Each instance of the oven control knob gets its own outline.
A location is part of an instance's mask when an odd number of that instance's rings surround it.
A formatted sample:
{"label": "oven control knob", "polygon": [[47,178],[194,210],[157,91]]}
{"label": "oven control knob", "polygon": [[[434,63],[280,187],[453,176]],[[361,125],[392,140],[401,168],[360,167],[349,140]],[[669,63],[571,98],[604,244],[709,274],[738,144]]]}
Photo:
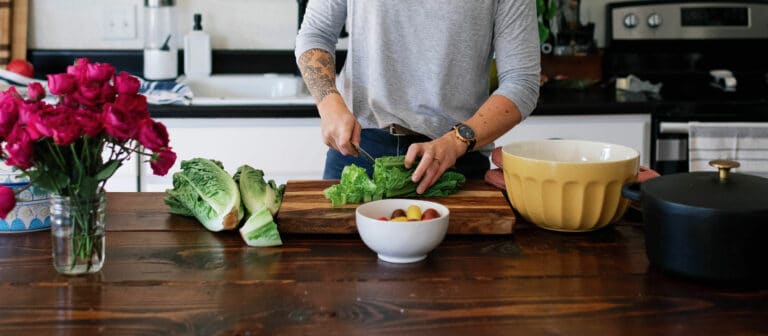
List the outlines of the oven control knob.
{"label": "oven control knob", "polygon": [[625,15],[623,19],[623,26],[630,29],[636,27],[638,24],[638,17],[636,14],[630,13]]}
{"label": "oven control knob", "polygon": [[652,28],[656,28],[659,27],[662,23],[662,16],[656,13],[653,13],[648,16],[647,21],[648,26]]}

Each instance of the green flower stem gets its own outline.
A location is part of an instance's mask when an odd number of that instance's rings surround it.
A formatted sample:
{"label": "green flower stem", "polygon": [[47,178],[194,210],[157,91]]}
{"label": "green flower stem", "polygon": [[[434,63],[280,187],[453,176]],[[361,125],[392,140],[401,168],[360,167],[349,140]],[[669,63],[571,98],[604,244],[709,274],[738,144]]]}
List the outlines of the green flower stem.
{"label": "green flower stem", "polygon": [[[57,148],[55,151],[54,148],[58,146],[52,146],[51,142],[46,142],[50,152],[51,153],[54,160],[59,166],[61,168],[65,168],[66,165],[62,156],[58,156],[55,154],[60,153]],[[46,162],[44,159],[42,162]]]}
{"label": "green flower stem", "polygon": [[77,177],[77,183],[78,187],[80,185],[82,181],[82,173],[85,173],[85,170],[81,161],[78,159],[79,157],[75,148],[74,143],[73,143],[69,145],[72,154],[73,160],[78,169],[81,173],[81,174],[77,174],[76,179]]}

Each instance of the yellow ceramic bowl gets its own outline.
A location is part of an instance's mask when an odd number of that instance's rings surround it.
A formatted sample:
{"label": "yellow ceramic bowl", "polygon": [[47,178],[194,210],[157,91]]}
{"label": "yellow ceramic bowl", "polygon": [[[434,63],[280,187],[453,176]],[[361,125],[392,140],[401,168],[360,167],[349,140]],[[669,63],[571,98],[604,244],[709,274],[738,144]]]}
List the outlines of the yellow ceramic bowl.
{"label": "yellow ceramic bowl", "polygon": [[503,147],[503,167],[506,189],[513,207],[528,221],[546,229],[571,232],[591,231],[605,226],[619,219],[626,210],[630,200],[621,197],[621,188],[624,183],[636,180],[639,166],[639,152],[626,146],[599,142],[576,140],[536,140],[511,143]]}

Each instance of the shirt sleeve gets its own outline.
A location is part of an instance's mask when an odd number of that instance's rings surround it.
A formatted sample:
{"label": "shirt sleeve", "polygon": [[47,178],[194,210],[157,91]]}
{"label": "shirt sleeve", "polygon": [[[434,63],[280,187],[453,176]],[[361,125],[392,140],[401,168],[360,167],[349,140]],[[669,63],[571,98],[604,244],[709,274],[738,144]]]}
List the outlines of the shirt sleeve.
{"label": "shirt sleeve", "polygon": [[528,0],[499,0],[494,25],[495,32],[493,41],[499,80],[499,87],[492,93],[504,96],[513,101],[519,109],[524,119],[532,113],[536,106],[539,94],[539,80],[541,72],[538,29],[535,5],[536,1]]}
{"label": "shirt sleeve", "polygon": [[314,0],[308,2],[304,17],[296,39],[295,55],[297,62],[302,54],[307,50],[319,48],[325,50],[334,55],[339,34],[345,22],[347,14],[347,0]]}

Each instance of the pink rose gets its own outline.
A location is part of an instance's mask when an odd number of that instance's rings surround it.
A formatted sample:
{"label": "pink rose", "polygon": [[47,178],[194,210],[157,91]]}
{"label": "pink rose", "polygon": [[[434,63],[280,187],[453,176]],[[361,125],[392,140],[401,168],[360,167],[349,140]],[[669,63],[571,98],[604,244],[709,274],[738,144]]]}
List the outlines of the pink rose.
{"label": "pink rose", "polygon": [[110,64],[106,63],[90,63],[86,65],[86,78],[88,81],[92,81],[100,83],[104,83],[109,81],[113,76],[115,72],[115,67]]}
{"label": "pink rose", "polygon": [[27,90],[27,96],[30,101],[39,101],[43,99],[46,95],[45,89],[43,87],[39,82],[33,82],[28,85]]}
{"label": "pink rose", "polygon": [[55,127],[53,127],[53,138],[55,143],[62,146],[68,145],[76,141],[81,135],[82,130],[80,125],[74,116],[72,110],[66,107],[62,107],[69,111],[59,115],[51,121],[56,123]]}
{"label": "pink rose", "polygon": [[87,77],[87,65],[91,62],[86,58],[78,58],[73,65],[67,67],[67,71],[66,73],[74,77],[78,81],[85,81]]}
{"label": "pink rose", "polygon": [[85,83],[81,82],[77,90],[74,94],[74,96],[79,103],[86,106],[95,106],[103,102],[101,94],[101,84],[96,82],[89,82]]}
{"label": "pink rose", "polygon": [[115,78],[115,86],[118,93],[121,94],[134,95],[138,93],[140,86],[140,81],[136,78],[127,72],[123,71],[118,74]]}
{"label": "pink rose", "polygon": [[6,164],[16,167],[23,170],[31,167],[34,153],[34,149],[33,142],[23,127],[15,127],[11,132],[11,133],[6,140],[6,149],[8,157],[6,160]]}
{"label": "pink rose", "polygon": [[98,135],[104,128],[102,118],[103,114],[99,111],[92,111],[84,109],[77,109],[74,116],[75,119],[80,125],[84,134],[90,137],[94,137]]}
{"label": "pink rose", "polygon": [[18,119],[19,100],[14,97],[10,94],[4,92],[0,94],[0,141],[8,136]]}
{"label": "pink rose", "polygon": [[15,195],[12,189],[5,186],[0,186],[0,218],[5,219],[9,213],[13,210],[16,204],[16,200]]}
{"label": "pink rose", "polygon": [[7,95],[20,100],[23,100],[23,98],[18,92],[14,86],[10,86],[8,89],[0,93],[0,95],[5,96]]}
{"label": "pink rose", "polygon": [[[28,118],[24,124],[26,125],[26,130],[32,140],[36,140],[45,137],[52,137],[58,112],[54,106],[47,106],[44,108],[39,110],[35,113],[29,114]],[[53,126],[49,125],[53,122]],[[64,106],[60,107],[64,109]]]}
{"label": "pink rose", "polygon": [[113,102],[115,101],[117,92],[115,88],[108,82],[104,82],[101,88],[101,98],[103,102]]}
{"label": "pink rose", "polygon": [[154,121],[150,118],[146,118],[140,122],[138,134],[138,140],[142,146],[153,151],[157,151],[168,146],[169,140],[169,136],[166,128],[162,123]]}
{"label": "pink rose", "polygon": [[175,153],[169,149],[162,149],[164,150],[154,152],[150,161],[150,165],[155,175],[162,176],[166,175],[168,171],[173,165],[175,162],[177,157]]}
{"label": "pink rose", "polygon": [[142,120],[149,117],[148,105],[146,100],[146,96],[140,95],[125,95],[121,94],[116,97],[114,104],[117,108],[132,114],[137,121]]}
{"label": "pink rose", "polygon": [[104,107],[104,112],[103,116],[104,128],[108,134],[122,141],[132,138],[136,133],[139,120],[134,118],[134,115],[130,112],[117,107],[115,104],[107,103]]}
{"label": "pink rose", "polygon": [[80,104],[78,98],[74,97],[74,95],[66,95],[61,98],[58,104],[67,106],[71,108],[77,108]]}
{"label": "pink rose", "polygon": [[18,123],[24,125],[28,123],[30,118],[41,110],[51,106],[41,101],[39,102],[22,102],[19,107],[19,112]]}
{"label": "pink rose", "polygon": [[48,86],[51,93],[57,95],[67,95],[72,93],[76,91],[77,87],[77,78],[69,74],[54,74],[52,75],[47,75],[48,82]]}
{"label": "pink rose", "polygon": [[57,145],[68,145],[74,142],[81,134],[81,128],[75,116],[76,111],[64,105],[58,105],[40,110],[40,112],[31,116],[27,128],[31,139],[35,140],[41,137],[52,137]]}

